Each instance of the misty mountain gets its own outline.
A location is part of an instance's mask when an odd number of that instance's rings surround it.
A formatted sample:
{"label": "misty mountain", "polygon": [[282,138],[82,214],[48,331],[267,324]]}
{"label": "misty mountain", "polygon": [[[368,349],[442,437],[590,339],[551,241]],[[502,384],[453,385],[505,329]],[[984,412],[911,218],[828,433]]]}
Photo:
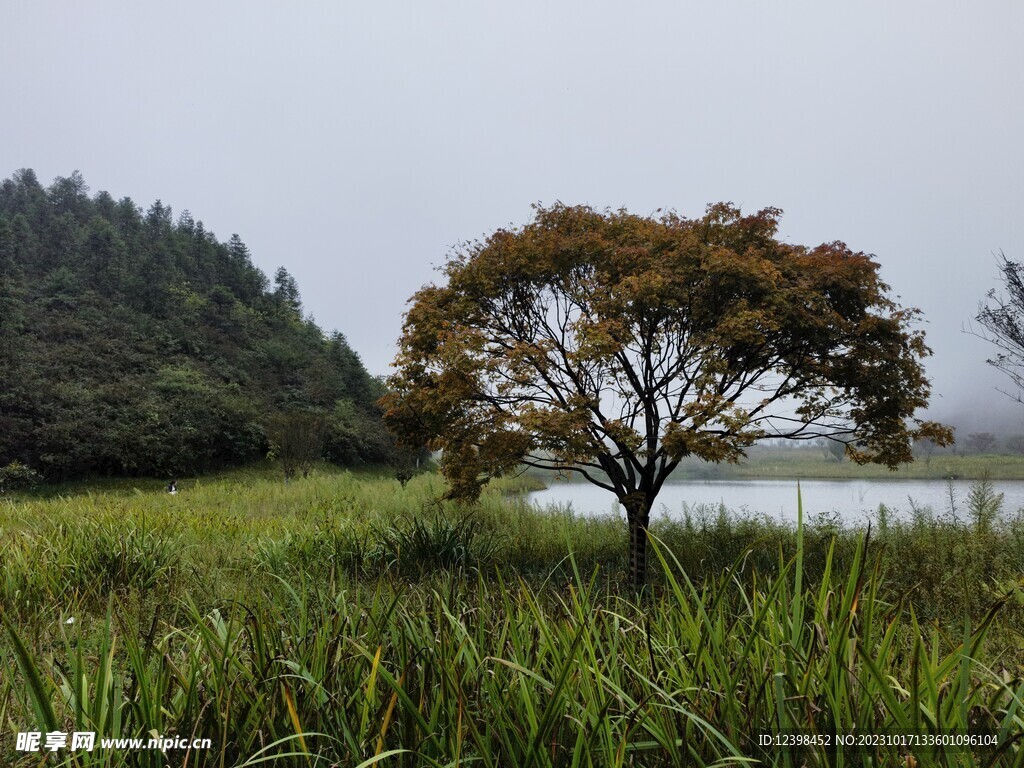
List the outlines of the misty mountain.
{"label": "misty mountain", "polygon": [[44,189],[31,170],[20,170],[0,185],[0,466],[19,460],[54,480],[87,474],[177,475],[247,461],[267,454],[264,426],[270,413],[315,413],[326,426],[328,456],[339,462],[381,461],[391,448],[374,405],[381,389],[340,333],[326,334],[304,314],[296,281],[281,267],[271,282],[252,262],[247,247],[237,235],[222,243],[186,210],[176,217],[158,200],[145,211],[128,198],[115,200],[104,191],[92,196],[78,172]]}

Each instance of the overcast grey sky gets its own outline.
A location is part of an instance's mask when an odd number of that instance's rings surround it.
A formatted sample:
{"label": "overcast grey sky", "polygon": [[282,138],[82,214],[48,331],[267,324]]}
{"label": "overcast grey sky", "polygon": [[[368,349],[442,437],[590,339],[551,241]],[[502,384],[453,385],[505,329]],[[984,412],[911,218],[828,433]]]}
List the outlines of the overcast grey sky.
{"label": "overcast grey sky", "polygon": [[[587,203],[649,213],[662,206],[698,216],[709,201],[730,200],[751,211],[767,205],[783,207],[782,237],[809,245],[837,239],[876,255],[895,294],[924,310],[935,355],[929,362],[938,414],[998,399],[984,343],[959,332],[997,277],[994,251],[1024,261],[1024,4],[1017,2],[573,2],[276,2],[65,2],[6,3],[0,28],[0,177],[30,166],[44,183],[79,168],[90,187],[148,206],[158,197],[178,213],[187,208],[223,241],[237,231],[268,275],[281,263],[298,279],[305,306],[323,327],[343,331],[373,373],[387,373],[407,298],[435,275],[453,244],[529,220],[531,202]],[[1009,410],[1024,429],[1024,409]]]}

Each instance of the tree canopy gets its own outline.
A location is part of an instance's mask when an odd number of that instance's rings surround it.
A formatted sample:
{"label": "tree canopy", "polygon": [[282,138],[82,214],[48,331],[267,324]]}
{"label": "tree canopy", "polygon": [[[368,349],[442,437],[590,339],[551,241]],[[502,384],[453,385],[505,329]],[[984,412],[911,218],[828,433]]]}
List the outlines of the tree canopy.
{"label": "tree canopy", "polygon": [[320,414],[329,428],[325,447],[330,458],[346,463],[389,460],[392,449],[375,402],[383,392],[340,333],[326,334],[302,313],[296,282],[282,266],[272,288],[238,235],[222,243],[186,210],[175,219],[170,208],[157,200],[146,212],[127,197],[117,202],[104,191],[92,197],[78,172],[44,188],[30,169],[0,183],[0,467],[18,461],[54,480],[86,474],[177,475],[250,460],[266,454],[265,415],[277,412]]}
{"label": "tree canopy", "polygon": [[504,229],[458,250],[444,267],[445,285],[427,285],[414,296],[406,316],[391,394],[385,398],[387,423],[405,441],[444,451],[441,465],[454,497],[474,498],[487,480],[522,465],[578,474],[615,494],[625,507],[630,526],[633,577],[638,586],[645,578],[646,529],[652,504],[666,479],[684,456],[734,463],[760,437],[840,440],[851,460],[895,466],[912,460],[912,441],[926,437],[943,444],[952,439],[948,427],[914,418],[930,395],[921,360],[929,353],[922,332],[913,328],[918,310],[900,307],[890,298],[873,259],[836,241],[811,248],[780,242],[776,236],[780,210],[769,208],[747,217],[730,204],[713,205],[697,220],[670,213],[656,218],[561,204],[536,208],[533,222],[519,229]]}

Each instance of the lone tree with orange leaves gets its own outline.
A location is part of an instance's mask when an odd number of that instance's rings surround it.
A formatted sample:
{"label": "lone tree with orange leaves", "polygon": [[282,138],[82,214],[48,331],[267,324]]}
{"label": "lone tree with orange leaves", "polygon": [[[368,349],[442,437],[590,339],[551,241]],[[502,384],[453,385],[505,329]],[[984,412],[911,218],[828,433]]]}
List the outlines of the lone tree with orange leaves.
{"label": "lone tree with orange leaves", "polygon": [[760,437],[842,440],[850,460],[894,467],[912,460],[912,442],[923,437],[945,445],[953,439],[948,427],[913,417],[928,402],[929,386],[920,361],[930,353],[914,323],[919,311],[895,304],[878,274],[878,263],[836,241],[811,248],[779,242],[776,235],[780,211],[771,207],[747,217],[730,204],[711,205],[702,218],[688,219],[670,212],[657,218],[558,204],[536,208],[533,222],[521,228],[504,230],[458,250],[443,268],[447,284],[424,286],[410,301],[389,394],[384,399],[387,425],[407,444],[444,451],[440,464],[454,499],[475,499],[488,479],[528,466],[576,474],[614,494],[627,512],[631,579],[638,592],[646,584],[648,527],[652,508],[665,481],[685,456],[735,464]]}

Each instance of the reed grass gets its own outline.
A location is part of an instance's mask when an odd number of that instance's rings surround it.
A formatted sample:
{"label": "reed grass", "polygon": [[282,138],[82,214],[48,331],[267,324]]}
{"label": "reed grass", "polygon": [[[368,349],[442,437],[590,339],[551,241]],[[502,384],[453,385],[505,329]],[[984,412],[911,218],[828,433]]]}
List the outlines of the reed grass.
{"label": "reed grass", "polygon": [[[259,472],[179,485],[179,496],[123,488],[17,501],[0,507],[0,723],[0,765],[39,765],[41,756],[14,752],[15,730],[94,730],[107,737],[175,734],[211,738],[213,749],[190,752],[57,752],[46,764],[73,766],[741,766],[1023,766],[1024,705],[1020,520],[996,514],[955,522],[921,511],[907,521],[882,516],[871,535],[828,521],[802,521],[797,528],[703,508],[655,529],[655,588],[643,603],[623,590],[625,531],[614,517],[580,519],[565,509],[538,513],[499,485],[473,509],[440,505],[440,480],[425,474],[406,485],[374,474],[326,473],[287,486]],[[998,736],[998,749],[877,747],[854,750],[761,746],[762,734],[963,733],[984,731]]]}

